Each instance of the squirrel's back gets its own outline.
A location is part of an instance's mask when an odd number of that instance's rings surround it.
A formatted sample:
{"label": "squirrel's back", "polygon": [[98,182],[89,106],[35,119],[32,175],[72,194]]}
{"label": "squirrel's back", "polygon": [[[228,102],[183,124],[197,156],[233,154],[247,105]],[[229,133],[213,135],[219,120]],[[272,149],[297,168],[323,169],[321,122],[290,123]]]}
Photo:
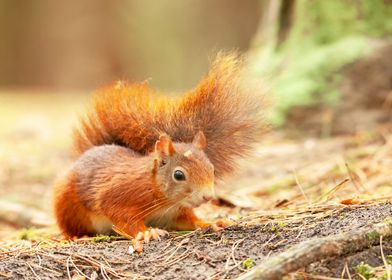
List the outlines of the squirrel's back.
{"label": "squirrel's back", "polygon": [[241,157],[248,153],[253,144],[259,140],[266,128],[263,116],[265,108],[263,94],[259,88],[247,83],[243,77],[243,61],[235,54],[220,54],[212,65],[211,69],[195,89],[178,98],[170,98],[161,95],[149,87],[147,83],[129,84],[119,82],[114,86],[103,89],[95,95],[93,108],[81,122],[80,128],[75,132],[75,149],[78,155],[92,147],[108,144],[114,144],[127,147],[142,155],[151,152],[156,141],[161,133],[166,133],[176,142],[191,142],[197,132],[201,131],[205,134],[207,141],[206,153],[215,167],[216,177],[220,178],[224,175],[233,171],[236,158]]}

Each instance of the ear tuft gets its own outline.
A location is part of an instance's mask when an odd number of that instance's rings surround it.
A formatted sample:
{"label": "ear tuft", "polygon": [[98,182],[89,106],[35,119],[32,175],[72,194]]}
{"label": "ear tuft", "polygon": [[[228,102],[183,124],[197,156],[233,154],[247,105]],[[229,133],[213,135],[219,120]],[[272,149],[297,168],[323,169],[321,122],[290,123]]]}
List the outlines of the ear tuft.
{"label": "ear tuft", "polygon": [[162,134],[159,138],[159,139],[155,144],[155,150],[160,157],[165,157],[174,155],[175,151],[173,143],[170,137],[166,134]]}
{"label": "ear tuft", "polygon": [[204,150],[206,147],[206,139],[204,133],[201,131],[199,131],[194,137],[193,141],[192,142],[193,146],[201,150]]}

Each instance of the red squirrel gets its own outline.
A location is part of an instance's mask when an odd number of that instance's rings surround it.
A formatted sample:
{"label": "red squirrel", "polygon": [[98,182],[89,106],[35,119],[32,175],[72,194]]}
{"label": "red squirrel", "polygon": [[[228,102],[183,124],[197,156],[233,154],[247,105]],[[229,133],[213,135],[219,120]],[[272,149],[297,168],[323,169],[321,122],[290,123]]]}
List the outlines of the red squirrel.
{"label": "red squirrel", "polygon": [[[236,159],[243,157],[251,151],[252,144],[256,143],[265,130],[263,119],[263,99],[259,91],[245,84],[242,77],[244,61],[235,54],[219,54],[210,71],[195,89],[178,98],[171,98],[161,95],[144,83],[129,84],[121,83],[103,89],[95,95],[92,108],[81,121],[79,129],[74,132],[75,148],[78,157],[68,172],[55,183],[54,207],[57,223],[66,237],[79,237],[87,235],[104,234],[111,232],[113,226],[128,235],[146,240],[159,238],[164,231],[146,228],[151,226],[165,229],[186,230],[206,227],[217,224],[200,220],[194,213],[193,208],[214,198],[214,181],[234,172]],[[223,228],[225,223],[217,222]]]}

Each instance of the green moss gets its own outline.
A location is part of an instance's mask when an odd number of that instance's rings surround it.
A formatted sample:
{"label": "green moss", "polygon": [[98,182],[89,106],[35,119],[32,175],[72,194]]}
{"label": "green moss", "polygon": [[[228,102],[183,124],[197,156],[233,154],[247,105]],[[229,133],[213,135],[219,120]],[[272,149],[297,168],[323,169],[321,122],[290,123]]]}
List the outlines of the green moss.
{"label": "green moss", "polygon": [[392,265],[392,255],[387,255],[386,258],[387,263],[391,265]]}
{"label": "green moss", "polygon": [[371,241],[373,241],[379,238],[380,235],[375,231],[371,231],[373,232],[366,233],[368,234],[366,235],[368,240]]}
{"label": "green moss", "polygon": [[50,235],[46,233],[44,233],[33,227],[29,228],[23,229],[19,232],[18,237],[19,239],[24,240],[32,241],[49,242],[50,240]]}
{"label": "green moss", "polygon": [[378,276],[377,279],[380,280],[388,280],[388,275],[386,271],[385,271],[382,276]]}
{"label": "green moss", "polygon": [[272,224],[270,230],[273,232],[277,232],[281,230],[287,226],[288,224],[285,222],[280,222]]}
{"label": "green moss", "polygon": [[221,240],[222,240],[222,244],[225,245],[229,245],[230,242],[228,238],[227,240],[227,238],[223,236]]}
{"label": "green moss", "polygon": [[374,268],[367,264],[363,262],[362,262],[356,266],[355,269],[356,273],[360,274],[362,276],[367,279],[369,279],[374,276]]}
{"label": "green moss", "polygon": [[64,246],[69,245],[70,242],[67,240],[60,240],[59,243],[60,246]]}
{"label": "green moss", "polygon": [[93,237],[91,241],[94,243],[106,242],[110,242],[114,240],[116,240],[119,238],[116,236],[102,235],[98,235],[94,237]]}
{"label": "green moss", "polygon": [[253,267],[254,265],[254,261],[250,258],[246,258],[248,259],[244,260],[242,264],[243,268],[247,270]]}
{"label": "green moss", "polygon": [[392,217],[388,217],[384,219],[384,222],[390,226],[392,226]]}

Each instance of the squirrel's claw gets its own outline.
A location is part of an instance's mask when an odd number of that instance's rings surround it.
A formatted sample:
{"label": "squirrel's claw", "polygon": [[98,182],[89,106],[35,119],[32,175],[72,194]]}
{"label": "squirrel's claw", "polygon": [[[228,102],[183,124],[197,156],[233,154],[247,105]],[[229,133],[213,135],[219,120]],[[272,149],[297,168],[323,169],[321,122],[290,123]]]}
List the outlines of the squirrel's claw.
{"label": "squirrel's claw", "polygon": [[132,246],[136,252],[137,251],[139,253],[141,253],[143,250],[143,241],[138,240],[134,239],[132,241]]}
{"label": "squirrel's claw", "polygon": [[151,240],[161,240],[161,237],[163,237],[169,234],[167,231],[160,229],[156,228],[152,228],[143,232],[139,232],[134,239],[134,240],[139,241],[144,241],[144,243],[148,243]]}
{"label": "squirrel's claw", "polygon": [[163,237],[167,235],[169,235],[169,233],[167,231],[156,228],[152,228],[150,231],[150,232],[152,239],[161,241],[161,236]]}
{"label": "squirrel's claw", "polygon": [[233,225],[234,223],[233,221],[225,219],[220,219],[222,220],[218,220],[211,224],[211,229],[215,232],[222,230],[228,227]]}
{"label": "squirrel's claw", "polygon": [[135,251],[139,252],[140,254],[143,250],[143,247],[144,243],[148,243],[151,240],[156,240],[160,241],[162,236],[163,237],[170,234],[166,231],[161,229],[156,228],[152,228],[148,230],[147,230],[143,232],[143,231],[138,232],[136,236],[132,241],[132,245]]}

